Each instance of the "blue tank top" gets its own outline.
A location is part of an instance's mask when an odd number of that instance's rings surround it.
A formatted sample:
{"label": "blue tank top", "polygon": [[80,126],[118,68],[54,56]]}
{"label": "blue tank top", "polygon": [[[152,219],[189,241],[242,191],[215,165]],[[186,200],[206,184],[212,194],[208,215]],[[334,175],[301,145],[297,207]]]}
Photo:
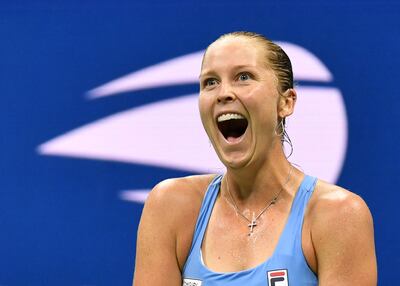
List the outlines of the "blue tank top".
{"label": "blue tank top", "polygon": [[317,178],[305,176],[296,194],[291,207],[290,213],[280,237],[277,245],[271,257],[256,267],[236,272],[232,272],[220,273],[212,271],[205,266],[202,260],[201,247],[204,235],[218,194],[220,189],[222,175],[218,175],[210,184],[204,197],[196,225],[190,252],[183,269],[183,286],[221,286],[225,285],[234,286],[241,286],[245,285],[252,286],[312,286],[318,284],[317,277],[309,267],[304,256],[301,245],[302,239],[302,227],[306,206],[313,192]]}

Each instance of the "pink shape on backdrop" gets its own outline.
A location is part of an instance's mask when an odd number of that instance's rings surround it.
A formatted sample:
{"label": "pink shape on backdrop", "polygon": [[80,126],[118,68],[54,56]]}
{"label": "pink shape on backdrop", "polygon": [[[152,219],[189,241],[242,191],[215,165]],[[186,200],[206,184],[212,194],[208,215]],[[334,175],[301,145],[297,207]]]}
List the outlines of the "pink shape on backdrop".
{"label": "pink shape on backdrop", "polygon": [[[197,109],[197,93],[185,96],[169,99],[119,112],[66,133],[40,145],[37,150],[41,154],[145,164],[202,173],[206,172],[221,173],[225,168],[219,161],[202,127]],[[295,113],[288,121],[288,130],[294,145],[294,152],[290,160],[300,165],[305,172],[319,177],[331,182],[335,182],[340,173],[344,161],[347,145],[347,118],[341,92],[335,88],[313,86],[305,87],[297,87],[299,97]],[[135,72],[108,83],[89,91],[89,95],[93,98],[112,95],[122,92],[162,86],[197,82],[200,63],[203,52],[201,51],[172,59]],[[280,43],[291,58],[296,80],[304,80],[328,82],[332,81],[332,75],[319,59],[303,48],[289,43]],[[146,197],[146,190],[132,190],[121,193],[121,198],[133,201],[143,201]]]}
{"label": "pink shape on backdrop", "polygon": [[[88,91],[89,98],[95,98],[109,96],[124,92],[133,91],[143,89],[182,84],[198,83],[198,78],[200,71],[201,62],[204,51],[200,51],[177,57],[139,70],[114,80]],[[332,75],[322,62],[310,52],[300,46],[286,42],[278,42],[291,58],[295,80],[307,80],[327,82],[332,81]]]}
{"label": "pink shape on backdrop", "polygon": [[[178,169],[195,172],[223,172],[224,167],[219,161],[213,150],[203,129],[197,111],[197,94],[165,100],[124,111],[99,120],[69,132],[38,147],[41,154],[108,160],[144,164]],[[288,130],[294,144],[295,150],[290,160],[302,166],[305,172],[316,175],[329,181],[335,181],[341,169],[345,154],[347,138],[347,126],[343,103],[340,93],[336,88],[310,87],[304,88],[298,87],[299,98],[294,120],[288,119]]]}

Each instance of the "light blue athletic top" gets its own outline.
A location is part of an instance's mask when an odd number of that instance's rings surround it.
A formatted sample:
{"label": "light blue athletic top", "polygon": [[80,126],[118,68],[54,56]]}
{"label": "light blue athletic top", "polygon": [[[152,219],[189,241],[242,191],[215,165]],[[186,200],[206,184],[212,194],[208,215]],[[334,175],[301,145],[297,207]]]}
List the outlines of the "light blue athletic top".
{"label": "light blue athletic top", "polygon": [[220,189],[222,175],[217,175],[209,185],[202,204],[195,228],[191,249],[183,270],[183,286],[220,286],[224,285],[235,286],[263,286],[267,285],[272,286],[311,286],[319,284],[317,278],[306,262],[301,246],[302,238],[302,225],[306,206],[313,192],[317,178],[305,176],[294,198],[288,219],[282,233],[277,245],[271,257],[256,267],[237,272],[220,273],[212,271],[205,266],[202,260],[201,251],[201,247],[205,231],[207,227],[213,207]]}

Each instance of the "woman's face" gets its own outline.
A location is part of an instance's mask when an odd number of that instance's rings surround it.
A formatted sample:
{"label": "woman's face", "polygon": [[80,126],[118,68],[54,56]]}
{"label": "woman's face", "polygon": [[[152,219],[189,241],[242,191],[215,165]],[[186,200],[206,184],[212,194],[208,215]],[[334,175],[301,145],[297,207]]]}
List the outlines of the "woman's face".
{"label": "woman's face", "polygon": [[266,66],[266,56],[261,44],[255,40],[242,37],[227,37],[212,44],[208,49],[204,58],[200,78],[200,87],[199,106],[202,123],[220,159],[228,168],[241,168],[266,157],[271,146],[281,141],[274,131],[277,125],[279,95],[277,86],[278,81],[273,71]]}

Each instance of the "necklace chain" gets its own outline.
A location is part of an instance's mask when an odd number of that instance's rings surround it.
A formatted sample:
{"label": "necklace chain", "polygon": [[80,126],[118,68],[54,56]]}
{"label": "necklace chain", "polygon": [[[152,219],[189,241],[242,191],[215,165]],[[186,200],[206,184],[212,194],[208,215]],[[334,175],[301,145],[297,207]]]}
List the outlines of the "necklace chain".
{"label": "necklace chain", "polygon": [[290,180],[293,168],[293,166],[291,166],[287,177],[284,184],[282,186],[280,190],[274,198],[266,204],[266,206],[262,209],[258,215],[254,217],[254,212],[253,215],[252,221],[244,215],[239,209],[230,191],[228,182],[225,176],[225,180],[227,188],[227,189],[234,208],[237,214],[238,214],[250,224],[248,224],[249,230],[249,234],[247,235],[251,236],[253,232],[254,227],[257,226],[257,221],[261,216],[264,212],[265,212],[274,204],[275,204],[279,196]]}

